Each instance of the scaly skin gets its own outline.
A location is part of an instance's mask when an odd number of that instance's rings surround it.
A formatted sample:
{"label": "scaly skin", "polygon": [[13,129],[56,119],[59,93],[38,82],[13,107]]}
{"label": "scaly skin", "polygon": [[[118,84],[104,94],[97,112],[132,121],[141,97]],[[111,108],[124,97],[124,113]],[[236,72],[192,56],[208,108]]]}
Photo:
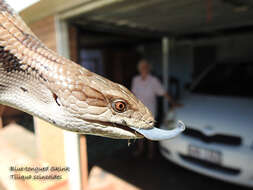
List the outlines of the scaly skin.
{"label": "scaly skin", "polygon": [[[0,103],[11,106],[41,118],[61,128],[79,133],[90,134],[115,138],[138,138],[142,136],[128,126],[139,128],[151,128],[154,123],[154,119],[150,111],[126,88],[92,72],[69,60],[60,56],[48,48],[34,35],[17,14],[13,12],[9,6],[4,1],[0,0]],[[126,108],[123,112],[118,112],[113,106],[116,100],[122,102]]]}
{"label": "scaly skin", "polygon": [[128,90],[124,87],[92,72],[67,59],[60,56],[45,46],[31,31],[17,14],[2,0],[0,0],[0,103],[6,105],[13,107],[41,118],[63,129],[84,134],[89,134],[113,138],[128,139],[142,138],[144,136],[152,140],[163,140],[173,138],[185,129],[183,122],[179,123],[178,127],[169,131],[161,130],[154,127],[154,119],[150,111]]}

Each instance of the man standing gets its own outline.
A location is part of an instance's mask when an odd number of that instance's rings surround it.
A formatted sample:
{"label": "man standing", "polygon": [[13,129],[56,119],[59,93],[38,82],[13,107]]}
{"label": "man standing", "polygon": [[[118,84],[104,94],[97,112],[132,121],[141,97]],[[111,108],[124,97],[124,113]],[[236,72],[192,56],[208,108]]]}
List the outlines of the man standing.
{"label": "man standing", "polygon": [[[133,78],[132,85],[132,91],[135,95],[135,96],[141,100],[143,104],[149,108],[155,118],[157,116],[156,109],[157,111],[156,102],[156,96],[162,96],[168,100],[172,105],[172,106],[175,105],[172,99],[164,89],[162,85],[158,79],[150,74],[150,66],[147,61],[147,60],[143,59],[139,61],[138,66],[139,75]],[[144,142],[143,140],[139,140],[137,145],[137,149],[134,153],[135,156],[141,155],[144,150]],[[147,157],[152,158],[154,154],[154,144],[150,141],[148,145],[149,153]]]}

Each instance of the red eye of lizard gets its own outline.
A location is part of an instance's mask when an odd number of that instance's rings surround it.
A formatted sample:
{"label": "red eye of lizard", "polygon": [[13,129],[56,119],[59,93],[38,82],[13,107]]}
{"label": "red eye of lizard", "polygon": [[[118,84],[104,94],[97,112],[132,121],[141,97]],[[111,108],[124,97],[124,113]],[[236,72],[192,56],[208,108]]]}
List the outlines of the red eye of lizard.
{"label": "red eye of lizard", "polygon": [[123,113],[122,112],[126,111],[126,103],[124,101],[120,100],[117,100],[113,102],[112,105],[113,109],[117,112]]}

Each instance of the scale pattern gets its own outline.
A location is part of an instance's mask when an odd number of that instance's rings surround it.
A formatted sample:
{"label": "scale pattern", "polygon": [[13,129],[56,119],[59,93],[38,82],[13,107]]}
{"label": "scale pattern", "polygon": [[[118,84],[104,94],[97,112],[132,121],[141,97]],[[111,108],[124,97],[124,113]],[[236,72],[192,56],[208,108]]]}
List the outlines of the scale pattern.
{"label": "scale pattern", "polygon": [[[32,32],[15,12],[2,0],[0,0],[0,103],[11,106],[41,118],[61,128],[82,133],[92,134],[117,138],[136,138],[141,136],[126,128],[130,126],[134,126],[138,128],[150,128],[154,125],[154,120],[150,111],[128,90],[124,87],[92,72],[69,60],[59,55],[45,46]],[[112,107],[112,101],[119,99],[125,102],[127,109],[124,113],[115,112]]]}

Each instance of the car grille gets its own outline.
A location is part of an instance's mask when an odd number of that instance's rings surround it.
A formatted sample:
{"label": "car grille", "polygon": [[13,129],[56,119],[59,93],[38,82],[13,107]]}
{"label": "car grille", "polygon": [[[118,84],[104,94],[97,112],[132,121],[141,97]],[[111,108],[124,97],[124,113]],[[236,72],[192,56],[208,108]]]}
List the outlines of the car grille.
{"label": "car grille", "polygon": [[187,127],[185,131],[182,133],[186,136],[192,137],[202,141],[206,143],[215,143],[227,145],[236,146],[240,146],[242,141],[240,137],[236,136],[227,135],[219,134],[212,135],[208,136],[204,134],[200,131],[189,127]]}
{"label": "car grille", "polygon": [[240,171],[239,169],[230,168],[226,167],[216,164],[206,161],[191,157],[192,156],[188,156],[181,154],[178,155],[183,159],[183,160],[205,168],[208,169],[225,174],[230,175],[237,175],[241,172]]}

